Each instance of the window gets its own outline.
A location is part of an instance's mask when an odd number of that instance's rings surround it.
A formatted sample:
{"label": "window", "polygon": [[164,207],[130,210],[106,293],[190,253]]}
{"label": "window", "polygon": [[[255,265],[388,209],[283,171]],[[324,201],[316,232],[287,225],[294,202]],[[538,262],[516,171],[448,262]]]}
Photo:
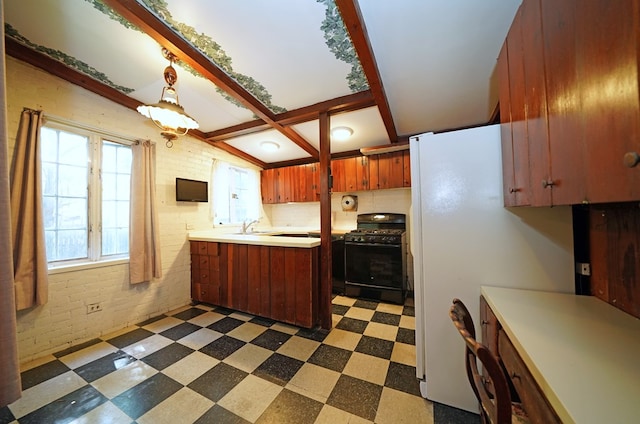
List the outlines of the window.
{"label": "window", "polygon": [[216,160],[213,167],[212,176],[212,206],[215,225],[238,224],[260,218],[259,174],[257,171],[232,165],[228,163]]}
{"label": "window", "polygon": [[129,246],[129,212],[131,157],[130,142],[109,137],[86,130],[48,122],[41,130],[41,151],[44,221],[47,257],[49,264],[67,262],[75,263],[100,261],[106,259],[127,258]]}

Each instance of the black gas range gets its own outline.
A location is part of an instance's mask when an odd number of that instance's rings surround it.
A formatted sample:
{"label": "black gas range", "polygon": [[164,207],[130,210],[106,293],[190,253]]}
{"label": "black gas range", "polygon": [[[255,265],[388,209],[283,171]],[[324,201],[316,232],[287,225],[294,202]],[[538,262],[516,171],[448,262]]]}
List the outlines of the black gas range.
{"label": "black gas range", "polygon": [[405,214],[385,213],[358,214],[357,221],[357,228],[345,235],[345,294],[349,296],[373,299],[398,303],[404,303],[407,273],[406,268],[406,218]]}

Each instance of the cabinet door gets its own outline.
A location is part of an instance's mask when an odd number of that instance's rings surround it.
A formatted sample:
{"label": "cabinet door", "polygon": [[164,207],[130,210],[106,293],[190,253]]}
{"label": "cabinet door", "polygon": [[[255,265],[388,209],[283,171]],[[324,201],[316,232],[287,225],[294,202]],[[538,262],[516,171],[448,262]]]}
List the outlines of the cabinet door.
{"label": "cabinet door", "polygon": [[[498,322],[497,318],[482,295],[480,299],[481,340],[484,345],[488,347],[491,352],[499,358],[498,339],[499,322]],[[493,389],[491,386],[491,380],[487,378],[487,383],[489,391],[493,393]],[[484,369],[482,374],[485,375]]]}
{"label": "cabinet door", "polygon": [[292,198],[292,193],[293,193],[291,181],[291,167],[284,167],[280,168],[277,168],[276,172],[277,176],[277,203],[285,203],[293,201]]}
{"label": "cabinet door", "polygon": [[[580,204],[586,197],[586,187],[583,175],[584,165],[581,128],[583,111],[580,92],[584,87],[576,69],[576,15],[577,1],[542,1],[541,6],[544,46],[544,61],[548,71],[545,73],[548,117],[549,152],[552,163],[550,179],[553,184],[547,188],[552,191],[552,204]],[[591,2],[585,2],[580,8]]]}
{"label": "cabinet door", "polygon": [[344,163],[344,168],[345,191],[354,191],[358,189],[358,185],[357,166],[358,165],[356,156],[351,158],[341,159],[339,160]]}
{"label": "cabinet door", "polygon": [[522,40],[524,80],[524,90],[526,121],[526,136],[528,140],[528,148],[530,180],[530,204],[536,206],[545,206],[553,204],[551,197],[553,186],[547,183],[551,181],[549,151],[548,124],[544,59],[541,8],[540,0],[527,0],[522,3],[521,32]]}
{"label": "cabinet door", "polygon": [[516,197],[515,205],[530,205],[529,192],[530,185],[529,170],[529,152],[526,123],[525,93],[524,86],[524,64],[521,21],[522,15],[522,7],[520,7],[515,17],[507,36],[507,52],[509,71],[509,84],[511,119],[511,128],[514,186]]}
{"label": "cabinet door", "polygon": [[320,185],[319,174],[319,163],[314,163],[305,165],[306,185],[306,195],[307,201],[319,201],[320,195],[320,190],[319,183]]}
{"label": "cabinet door", "polygon": [[369,160],[367,156],[361,156],[356,158],[356,185],[355,189],[360,191],[365,190],[369,190]]}
{"label": "cabinet door", "polygon": [[411,179],[410,156],[410,149],[409,151],[408,149],[403,151],[402,155],[403,159],[403,187],[411,187]]}
{"label": "cabinet door", "polygon": [[271,204],[276,203],[276,187],[277,183],[276,176],[276,169],[266,169],[261,171],[261,190],[262,202],[266,204]]}
{"label": "cabinet door", "polygon": [[517,195],[518,191],[524,189],[521,187],[516,187],[515,182],[511,115],[510,92],[510,82],[507,40],[505,40],[498,57],[497,66],[497,70],[499,85],[499,99],[500,109],[501,131],[502,164],[503,176],[503,194],[505,206],[518,206]]}
{"label": "cabinet door", "polygon": [[388,188],[400,188],[404,187],[404,165],[403,154],[402,150],[397,152],[389,153],[390,166],[389,173],[388,184]]}
{"label": "cabinet door", "polygon": [[390,154],[381,154],[377,155],[378,167],[378,189],[386,189],[391,188],[391,177],[393,161]]}
{"label": "cabinet door", "polygon": [[345,160],[343,159],[336,160],[331,160],[331,172],[333,180],[332,192],[343,192],[347,191]]}
{"label": "cabinet door", "polygon": [[579,3],[575,10],[577,25],[576,32],[577,76],[582,84],[581,106],[585,160],[584,175],[587,185],[587,200],[592,203],[640,200],[640,167],[626,168],[623,160],[626,153],[640,152],[638,69],[638,47],[640,19],[640,7],[638,1],[590,1]]}

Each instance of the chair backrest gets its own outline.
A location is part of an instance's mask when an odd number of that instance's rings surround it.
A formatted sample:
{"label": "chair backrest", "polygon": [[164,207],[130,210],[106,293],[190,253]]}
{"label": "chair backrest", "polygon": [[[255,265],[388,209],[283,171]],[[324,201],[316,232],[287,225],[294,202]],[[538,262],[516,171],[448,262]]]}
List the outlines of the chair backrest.
{"label": "chair backrest", "polygon": [[[464,340],[466,345],[465,354],[465,364],[468,378],[474,392],[481,406],[481,414],[484,422],[488,421],[495,424],[504,424],[511,423],[512,418],[511,397],[506,377],[496,357],[487,347],[476,340],[473,320],[468,310],[462,301],[454,298],[449,314],[454,324]],[[486,374],[491,381],[493,392],[489,391],[486,384],[486,378],[481,374],[478,361],[482,364]]]}

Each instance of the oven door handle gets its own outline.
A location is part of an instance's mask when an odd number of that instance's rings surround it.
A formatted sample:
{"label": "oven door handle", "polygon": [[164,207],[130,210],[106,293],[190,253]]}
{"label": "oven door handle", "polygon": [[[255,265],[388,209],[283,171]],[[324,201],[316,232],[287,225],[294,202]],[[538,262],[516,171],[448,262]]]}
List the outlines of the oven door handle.
{"label": "oven door handle", "polygon": [[374,247],[381,247],[400,248],[402,244],[387,244],[381,243],[359,242],[353,242],[345,241],[345,247],[348,246],[353,246]]}

